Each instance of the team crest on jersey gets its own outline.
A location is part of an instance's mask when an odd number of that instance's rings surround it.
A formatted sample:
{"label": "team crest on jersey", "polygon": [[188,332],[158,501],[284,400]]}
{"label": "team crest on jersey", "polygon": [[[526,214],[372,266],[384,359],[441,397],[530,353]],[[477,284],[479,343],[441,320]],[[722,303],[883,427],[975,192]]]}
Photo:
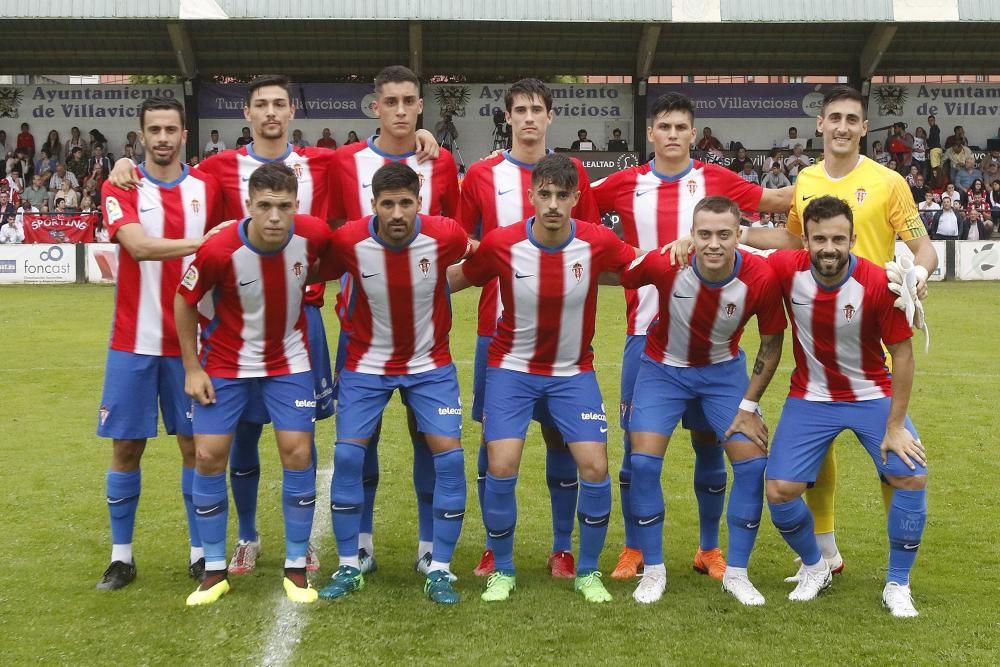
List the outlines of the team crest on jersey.
{"label": "team crest on jersey", "polygon": [[192,212],[197,214],[199,212],[201,204],[198,199],[191,199],[190,205]]}
{"label": "team crest on jersey", "polygon": [[731,319],[735,314],[738,306],[734,303],[730,303],[725,306],[725,313],[727,317]]}
{"label": "team crest on jersey", "polygon": [[110,410],[107,406],[103,405],[99,409],[99,421],[102,427],[104,426],[110,414]]}
{"label": "team crest on jersey", "polygon": [[855,193],[855,197],[858,204],[860,206],[862,205],[867,196],[867,191],[863,188],[858,188]]}
{"label": "team crest on jersey", "polygon": [[194,289],[199,277],[198,269],[192,264],[188,268],[181,281],[181,285],[190,290]]}
{"label": "team crest on jersey", "polygon": [[583,265],[579,262],[575,262],[572,267],[572,271],[573,275],[578,283],[582,280],[584,270]]}
{"label": "team crest on jersey", "polygon": [[425,278],[429,275],[430,265],[430,261],[425,256],[418,261],[418,266],[424,278]]}
{"label": "team crest on jersey", "polygon": [[697,182],[693,179],[689,179],[686,184],[688,190],[691,195],[696,194],[697,188]]}
{"label": "team crest on jersey", "polygon": [[293,265],[293,269],[294,274],[297,278],[302,276],[304,271],[304,266],[301,262],[297,262]]}
{"label": "team crest on jersey", "polygon": [[843,307],[843,311],[847,322],[851,322],[855,316],[856,310],[854,306],[849,304]]}
{"label": "team crest on jersey", "polygon": [[421,171],[419,174],[418,172],[419,186],[420,190],[424,190],[423,189],[425,182],[425,176]]}
{"label": "team crest on jersey", "polygon": [[302,179],[302,167],[300,163],[295,163],[292,167],[297,179],[300,180]]}

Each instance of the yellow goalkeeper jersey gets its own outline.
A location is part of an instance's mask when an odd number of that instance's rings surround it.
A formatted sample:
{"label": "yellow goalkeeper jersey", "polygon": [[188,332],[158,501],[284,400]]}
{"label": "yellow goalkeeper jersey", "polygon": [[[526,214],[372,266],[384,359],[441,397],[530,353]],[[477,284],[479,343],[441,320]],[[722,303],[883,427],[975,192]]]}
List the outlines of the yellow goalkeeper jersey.
{"label": "yellow goalkeeper jersey", "polygon": [[787,222],[787,230],[796,235],[802,234],[803,211],[813,198],[826,195],[836,196],[848,202],[853,211],[855,232],[857,240],[853,253],[881,266],[894,258],[896,237],[905,242],[927,234],[906,181],[897,173],[862,155],[858,165],[847,175],[838,179],[831,178],[826,172],[821,162],[800,171],[794,187],[793,201]]}

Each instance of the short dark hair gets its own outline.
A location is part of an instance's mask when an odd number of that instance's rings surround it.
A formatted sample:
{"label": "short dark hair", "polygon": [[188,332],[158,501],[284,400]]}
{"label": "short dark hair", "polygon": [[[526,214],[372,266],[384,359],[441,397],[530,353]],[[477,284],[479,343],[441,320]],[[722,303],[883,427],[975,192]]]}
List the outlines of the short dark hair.
{"label": "short dark hair", "polygon": [[54,200],[54,204],[57,208],[60,204],[65,204],[65,199],[63,198],[58,198]]}
{"label": "short dark hair", "polygon": [[536,165],[532,172],[531,187],[537,187],[546,183],[550,183],[558,187],[575,190],[579,183],[579,174],[573,161],[563,154],[553,153],[542,158]]}
{"label": "short dark hair", "polygon": [[690,116],[692,124],[695,118],[694,105],[690,97],[680,93],[674,92],[668,92],[657,98],[650,110],[649,117],[651,121],[661,114],[677,111],[686,112]]}
{"label": "short dark hair", "polygon": [[245,106],[249,107],[254,94],[260,89],[264,87],[275,86],[283,88],[288,95],[289,103],[293,103],[291,91],[291,81],[287,76],[281,75],[263,75],[255,78],[250,82],[246,99]]}
{"label": "short dark hair", "polygon": [[741,218],[741,212],[739,207],[734,200],[728,197],[720,195],[714,195],[703,198],[699,201],[693,209],[692,218],[692,223],[699,213],[704,210],[713,213],[729,213],[733,215],[735,222],[739,225]]}
{"label": "short dark hair", "polygon": [[808,204],[803,212],[803,231],[808,236],[808,223],[832,219],[840,215],[846,216],[850,224],[850,232],[853,236],[854,228],[853,211],[846,201],[831,195],[826,195],[814,199]]}
{"label": "short dark hair", "polygon": [[296,196],[298,180],[293,169],[280,162],[270,162],[256,169],[250,176],[248,186],[248,192],[250,196],[266,188],[276,192],[289,192]]}
{"label": "short dark hair", "polygon": [[372,189],[373,197],[377,200],[381,193],[388,190],[404,189],[412,192],[415,196],[419,196],[420,190],[420,180],[418,174],[404,162],[394,161],[380,167],[374,174],[372,180]]}
{"label": "short dark hair", "polygon": [[375,77],[374,81],[375,93],[380,94],[383,86],[388,83],[404,83],[408,82],[414,84],[419,91],[420,85],[420,81],[416,74],[410,69],[404,66],[398,65],[394,65],[382,69]]}
{"label": "short dark hair", "polygon": [[858,102],[862,110],[862,119],[866,118],[866,113],[864,100],[860,92],[855,88],[845,85],[837,85],[830,89],[824,96],[821,108],[821,115],[825,115],[825,111],[830,104],[837,101],[846,100]]}
{"label": "short dark hair", "polygon": [[157,110],[173,110],[177,112],[180,118],[181,129],[185,128],[185,117],[184,108],[181,102],[177,98],[157,97],[151,97],[145,99],[142,103],[140,109],[140,127],[144,129],[145,125],[145,116],[148,111]]}
{"label": "short dark hair", "polygon": [[543,103],[547,112],[551,111],[553,98],[551,90],[549,86],[540,80],[535,78],[524,78],[517,81],[509,87],[504,96],[505,108],[509,114],[512,110],[514,97],[519,95],[530,98],[539,98]]}

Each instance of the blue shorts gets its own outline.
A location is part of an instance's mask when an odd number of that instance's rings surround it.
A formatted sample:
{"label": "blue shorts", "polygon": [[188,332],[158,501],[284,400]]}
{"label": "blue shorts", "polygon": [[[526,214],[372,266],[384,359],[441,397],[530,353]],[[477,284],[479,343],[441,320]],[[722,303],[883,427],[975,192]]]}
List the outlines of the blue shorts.
{"label": "blue shorts", "polygon": [[608,424],[599,388],[594,371],[583,372],[573,376],[545,376],[498,368],[488,368],[486,374],[486,392],[484,412],[484,435],[486,442],[504,439],[525,439],[528,427],[537,404],[541,402],[545,403],[555,427],[559,429],[565,442],[607,442]]}
{"label": "blue shorts", "polygon": [[106,362],[104,386],[98,416],[97,436],[120,440],[153,438],[157,435],[158,403],[167,435],[193,436],[192,425],[191,399],[184,392],[185,375],[181,358],[139,354],[109,349]]}
{"label": "blue shorts", "polygon": [[312,305],[304,305],[304,311],[306,315],[308,345],[311,367],[314,380],[314,391],[317,404],[315,417],[318,421],[331,417],[334,413],[334,385],[331,370],[330,358],[325,329],[320,309]]}
{"label": "blue shorts", "polygon": [[[880,475],[905,477],[928,474],[927,468],[918,464],[915,470],[910,470],[895,453],[889,452],[887,465],[881,462],[880,446],[884,437],[891,404],[890,398],[853,402],[820,402],[788,397],[773,437],[766,473],[767,479],[796,482],[813,483],[831,444],[840,433],[846,430],[853,431],[872,459]],[[908,416],[904,425],[915,438],[920,438]]]}
{"label": "blue shorts", "polygon": [[456,369],[450,364],[433,370],[410,375],[377,375],[344,370],[340,374],[337,408],[337,440],[367,440],[371,438],[386,406],[393,392],[398,388],[405,404],[414,411],[419,432],[426,434],[460,438],[462,427],[462,411]]}
{"label": "blue shorts", "polygon": [[[636,380],[646,343],[646,335],[632,335],[626,337],[622,365],[620,389],[621,402],[620,407],[620,426],[626,432],[630,431],[630,423],[633,399]],[[681,421],[684,428],[693,431],[703,431],[707,432],[712,430],[698,400],[690,400],[687,405]]]}
{"label": "blue shorts", "polygon": [[[485,401],[485,393],[488,357],[488,349],[493,337],[487,336],[477,336],[474,364],[474,379],[472,416],[473,420],[482,423]],[[556,427],[546,401],[537,401],[531,418],[547,428]]]}
{"label": "blue shorts", "polygon": [[316,402],[311,372],[307,371],[288,375],[250,378],[211,378],[216,396],[216,403],[203,406],[195,401],[193,419],[195,433],[209,435],[231,434],[235,432],[237,423],[241,420],[247,421],[245,413],[251,402],[260,398],[277,431],[314,432]]}
{"label": "blue shorts", "polygon": [[[700,367],[674,367],[654,361],[646,354],[642,355],[635,383],[643,389],[633,397],[630,420],[630,432],[652,432],[670,436],[692,401],[696,401],[703,412],[709,428],[700,430],[711,430],[721,441],[735,417],[748,385],[744,354],[741,350],[736,359]],[[741,433],[735,433],[730,440],[750,440]]]}

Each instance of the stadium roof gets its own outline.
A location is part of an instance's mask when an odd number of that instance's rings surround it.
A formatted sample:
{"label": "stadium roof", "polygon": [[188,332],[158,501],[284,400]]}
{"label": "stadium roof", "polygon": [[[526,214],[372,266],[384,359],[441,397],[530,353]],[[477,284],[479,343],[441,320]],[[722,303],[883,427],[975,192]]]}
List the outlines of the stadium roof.
{"label": "stadium roof", "polygon": [[493,3],[417,0],[303,0],[289,4],[260,0],[61,0],[33,3],[0,0],[5,30],[21,44],[46,44],[47,49],[8,49],[0,63],[0,74],[116,73],[198,75],[246,75],[281,72],[306,81],[353,74],[367,77],[388,63],[408,62],[423,75],[450,74],[481,80],[507,80],[528,74],[625,75],[719,74],[844,75],[866,78],[874,74],[996,73],[1000,68],[992,45],[1000,15],[1000,3],[993,0],[821,0],[613,0],[510,0]]}

